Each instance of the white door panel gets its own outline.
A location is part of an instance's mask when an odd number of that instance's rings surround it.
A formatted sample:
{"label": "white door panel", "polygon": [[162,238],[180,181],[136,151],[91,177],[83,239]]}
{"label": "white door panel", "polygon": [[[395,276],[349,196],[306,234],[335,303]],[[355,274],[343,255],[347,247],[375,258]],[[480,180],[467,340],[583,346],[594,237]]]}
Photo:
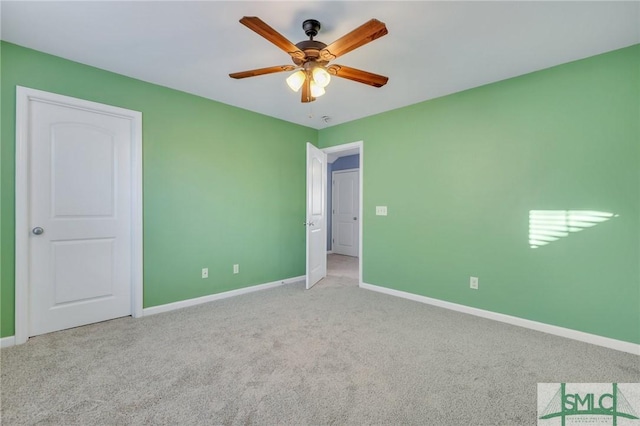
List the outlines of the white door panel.
{"label": "white door panel", "polygon": [[[96,240],[57,241],[52,243],[52,264],[54,268],[52,272],[54,299],[55,306],[67,303],[112,296],[113,294],[114,239],[100,239]],[[91,286],[83,284],[85,280],[91,282]],[[78,262],[77,259],[84,259],[84,262]]]}
{"label": "white door panel", "polygon": [[[336,239],[339,249],[347,247],[352,247],[354,244],[354,240],[353,236],[354,232],[354,224],[350,222],[344,223],[338,223],[336,230]],[[344,254],[343,252],[338,254]]]}
{"label": "white door panel", "polygon": [[307,143],[307,211],[305,224],[307,228],[306,267],[306,288],[309,289],[319,281],[326,276],[326,218],[325,211],[326,177],[326,154],[311,144]]}
{"label": "white door panel", "polygon": [[[64,123],[52,126],[51,133],[52,191],[52,209],[53,217],[104,216],[110,217],[114,215],[114,194],[115,190],[114,161],[114,141],[112,135],[102,129],[81,125]],[[82,175],[82,180],[77,178]]]}
{"label": "white door panel", "polygon": [[131,187],[132,175],[132,120],[107,114],[44,102],[31,101],[29,113],[29,154],[30,158],[29,179],[30,227],[42,227],[44,231],[41,235],[30,234],[29,250],[29,336],[101,321],[131,314],[132,274],[132,225],[131,221],[132,201]]}
{"label": "white door panel", "polygon": [[333,236],[332,251],[337,254],[355,256],[359,255],[359,170],[351,170],[349,171],[339,171],[333,172],[333,198],[332,202],[333,210],[332,230]]}

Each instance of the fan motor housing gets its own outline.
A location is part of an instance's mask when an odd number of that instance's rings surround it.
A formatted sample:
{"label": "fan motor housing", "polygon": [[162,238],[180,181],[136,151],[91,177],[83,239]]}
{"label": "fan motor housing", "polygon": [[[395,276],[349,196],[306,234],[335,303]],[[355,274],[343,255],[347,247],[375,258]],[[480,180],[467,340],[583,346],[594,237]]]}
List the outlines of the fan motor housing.
{"label": "fan motor housing", "polygon": [[314,61],[321,65],[328,63],[328,61],[324,61],[318,60],[320,55],[320,51],[327,46],[325,43],[319,41],[313,40],[305,40],[296,44],[296,47],[306,54],[304,59],[292,58],[294,63],[297,65],[301,65],[309,61]]}
{"label": "fan motor housing", "polygon": [[322,66],[326,65],[329,61],[320,60],[320,51],[328,46],[325,43],[312,39],[317,35],[321,28],[320,22],[314,19],[308,19],[303,22],[302,27],[306,35],[311,39],[302,41],[296,44],[297,48],[304,53],[304,58],[291,57],[293,61],[297,66],[302,66],[309,63],[317,64]]}

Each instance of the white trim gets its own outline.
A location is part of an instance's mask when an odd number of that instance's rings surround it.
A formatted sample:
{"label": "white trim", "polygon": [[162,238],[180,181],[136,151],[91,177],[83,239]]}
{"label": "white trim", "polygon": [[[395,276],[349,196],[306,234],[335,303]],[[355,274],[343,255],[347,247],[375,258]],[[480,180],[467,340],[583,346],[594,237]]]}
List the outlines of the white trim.
{"label": "white trim", "polygon": [[328,250],[327,253],[328,254],[333,254],[333,251],[332,250]]}
{"label": "white trim", "polygon": [[33,100],[112,115],[127,119],[132,122],[132,223],[132,317],[142,316],[143,288],[142,217],[142,113],[126,109],[24,87],[16,86],[16,131],[15,234],[15,344],[25,343],[29,337],[28,314],[29,304],[28,296],[29,274],[28,270],[29,232],[29,142],[28,138],[29,118],[29,102]]}
{"label": "white trim", "polygon": [[23,87],[17,86],[16,91],[16,148],[15,181],[15,279],[14,283],[15,289],[15,330],[15,344],[21,344],[26,342],[28,338],[28,227],[28,114],[28,94]]}
{"label": "white trim", "polygon": [[640,344],[636,344],[570,329],[507,315],[454,303],[379,286],[365,283],[360,283],[361,288],[411,300],[455,311],[501,322],[534,330],[558,336],[567,338],[637,355],[640,355]]}
{"label": "white trim", "polygon": [[0,338],[0,348],[6,348],[10,347],[15,346],[15,336],[7,336],[9,337]]}
{"label": "white trim", "polygon": [[178,309],[194,306],[201,304],[254,292],[264,290],[305,280],[306,276],[305,275],[296,277],[238,289],[210,295],[185,300],[166,304],[143,309],[143,316],[147,316],[172,311]]}
{"label": "white trim", "polygon": [[143,265],[144,261],[143,252],[143,162],[142,112],[125,110],[134,114],[132,125],[134,133],[132,137],[134,145],[132,152],[132,191],[131,195],[132,232],[132,292],[132,296],[131,300],[132,306],[131,312],[133,318],[143,317]]}
{"label": "white trim", "polygon": [[331,154],[355,149],[359,149],[359,198],[359,216],[360,220],[359,227],[359,247],[358,258],[359,268],[359,285],[363,286],[363,267],[362,263],[364,247],[363,246],[363,211],[364,189],[363,183],[364,183],[363,175],[364,167],[364,145],[363,141],[358,141],[356,142],[348,143],[325,148],[323,150],[327,155]]}
{"label": "white trim", "polygon": [[364,158],[364,146],[362,141],[356,143],[359,147],[360,156],[359,159],[359,181],[360,189],[359,187],[360,195],[359,216],[360,220],[359,247],[358,259],[359,265],[359,285],[363,283],[363,265],[362,263],[364,247],[363,246],[363,222],[364,224],[363,207],[364,193],[363,188],[364,178],[363,180]]}

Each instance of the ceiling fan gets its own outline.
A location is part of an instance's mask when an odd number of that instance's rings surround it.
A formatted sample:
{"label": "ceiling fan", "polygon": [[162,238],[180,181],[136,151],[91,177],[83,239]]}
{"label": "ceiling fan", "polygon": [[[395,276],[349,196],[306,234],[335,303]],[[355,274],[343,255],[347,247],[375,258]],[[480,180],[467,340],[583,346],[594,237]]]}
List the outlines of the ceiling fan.
{"label": "ceiling fan", "polygon": [[332,75],[377,87],[382,87],[387,83],[388,77],[349,67],[335,64],[329,65],[329,62],[388,33],[385,24],[375,19],[369,21],[328,45],[314,39],[321,27],[320,22],[313,19],[304,20],[302,27],[309,39],[294,44],[287,39],[259,18],[244,16],[239,22],[263,37],[290,55],[295,65],[283,65],[257,69],[229,74],[230,78],[239,79],[274,73],[298,70],[287,78],[287,84],[296,92],[302,89],[302,103],[311,102],[325,93],[324,89],[328,84]]}

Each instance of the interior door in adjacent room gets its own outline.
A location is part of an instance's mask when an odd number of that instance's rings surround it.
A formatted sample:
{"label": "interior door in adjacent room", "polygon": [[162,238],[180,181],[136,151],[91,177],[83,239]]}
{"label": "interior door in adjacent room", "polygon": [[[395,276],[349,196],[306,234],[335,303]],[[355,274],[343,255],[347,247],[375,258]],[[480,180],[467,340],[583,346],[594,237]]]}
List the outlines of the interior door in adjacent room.
{"label": "interior door in adjacent room", "polygon": [[332,198],[332,239],[332,253],[358,257],[359,235],[359,170],[346,170],[333,172],[332,183],[333,183]]}
{"label": "interior door in adjacent room", "polygon": [[30,99],[27,110],[27,209],[28,229],[16,229],[28,234],[27,246],[28,278],[28,336],[32,336],[124,316],[132,315],[133,274],[132,255],[133,245],[132,212],[134,198],[132,192],[135,124],[128,118],[67,103],[48,102]]}
{"label": "interior door in adjacent room", "polygon": [[326,217],[325,208],[326,186],[326,154],[311,144],[307,142],[307,196],[306,219],[305,223],[306,229],[306,288],[309,289],[319,281],[326,276]]}

